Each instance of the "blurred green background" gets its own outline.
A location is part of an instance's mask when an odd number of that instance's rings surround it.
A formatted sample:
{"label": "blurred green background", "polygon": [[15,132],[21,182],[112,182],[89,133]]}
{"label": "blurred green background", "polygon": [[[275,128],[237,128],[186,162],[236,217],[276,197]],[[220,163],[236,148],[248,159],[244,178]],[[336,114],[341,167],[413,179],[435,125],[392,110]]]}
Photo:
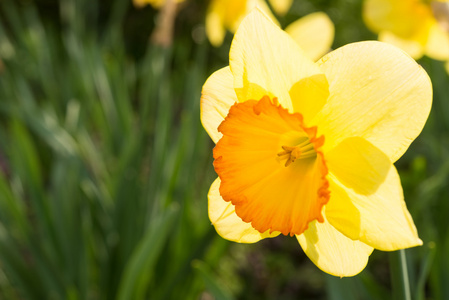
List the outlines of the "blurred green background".
{"label": "blurred green background", "polygon": [[[172,45],[166,47],[150,38],[156,27],[160,12],[149,6],[137,10],[129,0],[1,0],[0,6],[0,299],[258,299],[399,299],[401,286],[398,254],[374,251],[364,272],[355,277],[339,279],[323,273],[306,257],[295,239],[282,236],[247,245],[228,242],[217,235],[207,216],[207,191],[215,176],[212,164],[212,142],[200,124],[199,105],[202,84],[212,72],[228,64],[228,53],[232,35],[228,34],[222,48],[212,48],[204,35],[204,20],[208,1],[191,0],[180,6],[176,19]],[[434,88],[433,109],[424,131],[397,164],[403,184],[406,201],[425,245],[405,251],[413,299],[449,299],[449,108],[449,78],[442,63],[425,58],[419,61],[431,76]],[[361,18],[361,1],[352,0],[295,1],[287,16],[278,19],[283,26],[311,12],[325,11],[336,25],[335,48],[351,42],[376,38],[364,25]]]}

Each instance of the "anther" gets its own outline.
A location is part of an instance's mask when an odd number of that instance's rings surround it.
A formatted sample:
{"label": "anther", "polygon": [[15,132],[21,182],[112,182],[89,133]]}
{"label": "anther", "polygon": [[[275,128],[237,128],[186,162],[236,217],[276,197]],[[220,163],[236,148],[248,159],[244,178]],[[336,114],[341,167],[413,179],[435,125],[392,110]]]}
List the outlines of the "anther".
{"label": "anther", "polygon": [[283,151],[277,153],[277,157],[278,156],[282,159],[286,158],[287,155],[287,159],[285,163],[285,167],[287,167],[294,162],[298,158],[302,159],[314,157],[316,156],[316,154],[313,143],[312,145],[309,140],[306,140],[301,143],[297,146],[282,146]]}

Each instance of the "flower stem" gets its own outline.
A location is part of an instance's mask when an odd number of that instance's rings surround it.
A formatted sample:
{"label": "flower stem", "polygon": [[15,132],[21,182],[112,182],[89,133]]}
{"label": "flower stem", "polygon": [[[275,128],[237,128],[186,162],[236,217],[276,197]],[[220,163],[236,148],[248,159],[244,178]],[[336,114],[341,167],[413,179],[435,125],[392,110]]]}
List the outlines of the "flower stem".
{"label": "flower stem", "polygon": [[405,250],[401,249],[401,250],[391,253],[390,259],[391,277],[394,296],[394,299],[398,299],[411,300],[411,296],[409,279],[407,265]]}
{"label": "flower stem", "polygon": [[407,266],[405,250],[404,249],[400,249],[402,250],[399,250],[401,263],[401,271],[403,284],[404,298],[404,299],[409,300],[411,300],[411,297],[409,279]]}

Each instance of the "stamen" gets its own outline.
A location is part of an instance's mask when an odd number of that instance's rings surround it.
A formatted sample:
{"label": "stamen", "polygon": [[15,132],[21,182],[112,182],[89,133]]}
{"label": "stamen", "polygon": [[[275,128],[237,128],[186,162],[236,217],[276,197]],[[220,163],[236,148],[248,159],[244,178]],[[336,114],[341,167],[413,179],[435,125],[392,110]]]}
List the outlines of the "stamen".
{"label": "stamen", "polygon": [[278,156],[282,159],[287,158],[286,162],[285,163],[285,167],[287,167],[292,163],[298,158],[303,159],[315,157],[317,155],[313,144],[311,143],[309,139],[306,139],[306,140],[302,142],[296,146],[282,146],[283,151],[277,153],[277,157]]}

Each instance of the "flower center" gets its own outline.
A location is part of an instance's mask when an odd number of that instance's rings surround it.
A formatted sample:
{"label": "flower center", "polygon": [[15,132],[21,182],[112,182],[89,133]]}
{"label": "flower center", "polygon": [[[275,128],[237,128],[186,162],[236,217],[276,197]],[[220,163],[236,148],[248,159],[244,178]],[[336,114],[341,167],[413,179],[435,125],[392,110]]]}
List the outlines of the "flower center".
{"label": "flower center", "polygon": [[310,222],[316,220],[323,223],[322,209],[329,199],[328,183],[326,176],[328,171],[323,154],[320,149],[324,142],[324,136],[317,137],[317,127],[305,127],[301,113],[290,113],[279,105],[275,99],[271,100],[267,95],[260,100],[251,100],[233,105],[224,121],[220,125],[218,129],[223,135],[214,149],[214,168],[221,180],[219,192],[223,199],[232,203],[235,207],[236,214],[245,222],[249,223],[261,233],[277,231],[287,235],[300,235],[307,229]]}
{"label": "flower center", "polygon": [[282,146],[283,151],[279,152],[277,155],[282,159],[287,159],[285,163],[285,167],[287,167],[292,163],[298,158],[303,159],[316,157],[316,152],[314,146],[307,137],[304,141],[296,146]]}

